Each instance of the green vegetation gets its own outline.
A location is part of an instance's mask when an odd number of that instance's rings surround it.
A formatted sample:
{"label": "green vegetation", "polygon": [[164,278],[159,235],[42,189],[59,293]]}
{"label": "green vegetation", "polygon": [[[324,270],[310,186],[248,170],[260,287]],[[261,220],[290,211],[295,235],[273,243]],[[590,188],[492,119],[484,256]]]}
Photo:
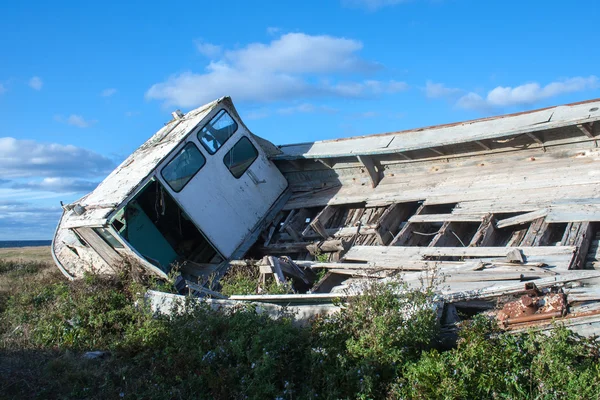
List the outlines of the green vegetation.
{"label": "green vegetation", "polygon": [[[319,318],[309,327],[298,327],[286,316],[273,320],[247,307],[225,313],[215,312],[190,300],[187,313],[170,318],[151,315],[140,300],[146,286],[135,282],[130,272],[114,278],[89,277],[77,282],[66,282],[52,265],[0,261],[0,278],[5,281],[0,304],[0,398],[79,399],[185,399],[189,398],[212,399],[343,399],[368,398],[520,399],[597,398],[600,348],[596,342],[578,337],[564,329],[557,329],[550,336],[534,333],[511,335],[498,332],[491,321],[479,317],[463,328],[456,348],[446,351],[437,349],[438,331],[435,306],[428,293],[409,291],[399,283],[374,283],[368,286],[364,294],[347,302],[340,313]],[[84,359],[83,354],[95,350],[108,352],[102,359]],[[230,287],[239,284],[231,278]]]}

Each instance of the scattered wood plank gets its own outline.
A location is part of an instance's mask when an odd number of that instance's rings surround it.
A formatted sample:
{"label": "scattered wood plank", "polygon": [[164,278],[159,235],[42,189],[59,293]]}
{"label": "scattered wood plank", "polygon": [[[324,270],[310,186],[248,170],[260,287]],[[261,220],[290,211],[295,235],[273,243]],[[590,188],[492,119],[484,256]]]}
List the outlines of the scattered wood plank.
{"label": "scattered wood plank", "polygon": [[520,215],[514,217],[508,218],[501,220],[496,223],[496,228],[499,229],[530,222],[539,218],[545,217],[548,213],[548,209],[543,209],[531,212]]}
{"label": "scattered wood plank", "polygon": [[305,237],[309,234],[310,230],[315,232],[320,235],[323,239],[327,239],[328,235],[326,230],[325,225],[334,214],[336,213],[337,209],[336,207],[327,205],[317,215],[304,230],[301,236]]}
{"label": "scattered wood plank", "polygon": [[421,214],[410,217],[409,222],[414,223],[421,223],[444,222],[480,222],[484,219],[484,215],[477,215],[455,214]]}

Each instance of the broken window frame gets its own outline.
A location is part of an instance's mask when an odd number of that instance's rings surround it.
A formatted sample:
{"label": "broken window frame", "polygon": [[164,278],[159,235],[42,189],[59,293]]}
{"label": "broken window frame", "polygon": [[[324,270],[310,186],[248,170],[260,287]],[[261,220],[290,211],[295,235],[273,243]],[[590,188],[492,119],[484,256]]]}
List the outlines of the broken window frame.
{"label": "broken window frame", "polygon": [[[183,147],[169,162],[166,166],[161,169],[161,175],[164,180],[172,190],[176,193],[181,192],[194,177],[206,164],[206,158],[200,150],[192,141],[186,143]],[[193,174],[189,175],[188,179],[177,189],[173,185],[171,180],[165,176],[165,171],[172,166],[174,162],[177,162],[178,158],[182,156],[182,155],[186,149],[191,149],[195,149],[202,159],[202,163]],[[172,168],[176,168],[175,166]]]}
{"label": "broken window frame", "polygon": [[[239,179],[243,176],[257,159],[259,155],[258,149],[256,147],[250,140],[247,136],[242,136],[231,148],[225,155],[223,158],[223,161],[225,165],[234,178]],[[254,151],[254,157],[237,176],[231,168],[232,164],[231,164],[226,161],[234,159],[232,154],[236,148],[243,140],[248,143]]]}
{"label": "broken window frame", "polygon": [[[202,128],[196,135],[198,140],[210,155],[216,154],[223,146],[237,131],[239,126],[236,120],[224,109],[220,109],[210,121],[202,127]],[[230,119],[232,123],[228,128],[233,127],[226,139],[222,141],[215,139],[214,132],[210,132],[210,130],[213,129],[213,125],[218,122],[224,117]],[[206,135],[210,135],[213,139],[213,144],[218,142],[218,146],[211,147],[204,139]]]}
{"label": "broken window frame", "polygon": [[114,249],[116,250],[123,249],[124,245],[119,241],[111,231],[109,228],[99,227],[95,228],[92,229],[109,245]]}

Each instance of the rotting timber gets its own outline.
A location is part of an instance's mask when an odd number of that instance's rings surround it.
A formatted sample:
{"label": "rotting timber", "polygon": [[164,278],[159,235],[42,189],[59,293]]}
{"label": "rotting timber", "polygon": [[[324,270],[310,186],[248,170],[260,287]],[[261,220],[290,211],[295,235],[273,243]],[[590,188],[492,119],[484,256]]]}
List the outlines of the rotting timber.
{"label": "rotting timber", "polygon": [[[334,310],[333,299],[357,294],[365,280],[402,278],[410,288],[427,282],[436,283],[440,320],[445,327],[453,327],[462,316],[481,312],[497,314],[502,327],[515,330],[534,326],[547,330],[556,319],[582,334],[600,333],[600,264],[598,260],[600,212],[600,152],[596,144],[600,129],[600,99],[517,114],[400,132],[277,147],[249,132],[226,97],[186,114],[174,113],[174,120],[143,145],[93,192],[66,207],[52,247],[58,265],[68,277],[75,278],[90,270],[105,274],[118,269],[124,257],[133,257],[149,270],[164,277],[175,263],[181,266],[180,291],[206,298],[217,308],[243,302],[259,302],[269,313],[282,305],[293,305],[302,318]],[[292,278],[295,294],[222,296],[218,291],[218,280],[232,264],[249,264],[279,282]],[[203,165],[180,176],[169,172],[173,162],[194,147],[201,154],[185,165]],[[150,292],[148,296],[158,310],[178,300],[178,296]],[[231,120],[225,129],[214,120],[225,110]],[[203,192],[194,192],[193,184],[203,178]],[[318,281],[315,271],[327,270]],[[235,238],[232,244],[223,242],[227,236]],[[245,140],[244,147],[234,151]]]}

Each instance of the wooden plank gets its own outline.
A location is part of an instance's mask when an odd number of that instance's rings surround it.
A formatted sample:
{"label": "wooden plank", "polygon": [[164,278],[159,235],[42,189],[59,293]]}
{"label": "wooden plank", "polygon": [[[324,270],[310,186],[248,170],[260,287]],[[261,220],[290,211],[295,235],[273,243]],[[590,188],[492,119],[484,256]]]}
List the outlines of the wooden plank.
{"label": "wooden plank", "polygon": [[420,259],[423,257],[475,257],[479,258],[492,257],[505,257],[510,252],[515,249],[521,250],[525,257],[536,256],[572,255],[575,251],[575,247],[571,246],[515,247],[411,247],[389,246],[352,246],[344,257],[345,260],[368,261],[374,261],[378,259],[386,260],[401,259]]}
{"label": "wooden plank", "polygon": [[416,223],[448,222],[481,222],[485,216],[480,215],[454,214],[450,213],[451,214],[427,214],[415,215],[409,218],[409,222]]}
{"label": "wooden plank", "polygon": [[544,218],[539,218],[534,220],[533,220],[520,244],[522,246],[532,246],[536,239],[544,235],[544,231],[542,230],[544,227]]}
{"label": "wooden plank", "polygon": [[567,227],[568,232],[565,244],[576,247],[576,249],[570,269],[583,269],[585,266],[587,254],[591,243],[594,237],[592,226],[590,222],[579,222],[571,224],[571,227]]}
{"label": "wooden plank", "polygon": [[319,213],[309,224],[302,233],[302,236],[305,237],[309,234],[310,230],[315,232],[320,235],[323,239],[327,239],[328,235],[326,230],[325,225],[329,220],[336,212],[338,209],[337,207],[327,205]]}
{"label": "wooden plank", "polygon": [[333,160],[324,158],[320,158],[316,160],[325,166],[330,169],[332,169],[335,163]]}
{"label": "wooden plank", "polygon": [[372,187],[375,188],[379,184],[380,178],[378,169],[374,162],[372,157],[366,156],[357,156],[358,161],[362,164],[368,173],[370,178]]}
{"label": "wooden plank", "polygon": [[491,147],[490,147],[482,141],[480,141],[476,140],[475,143],[477,144],[485,150],[492,150]]}
{"label": "wooden plank", "polygon": [[451,222],[447,221],[445,222],[444,222],[442,226],[429,244],[428,246],[430,247],[434,247],[438,245],[443,246],[444,244],[443,242],[446,235],[450,230],[449,227],[450,229]]}
{"label": "wooden plank", "polygon": [[[366,225],[354,226],[339,228],[329,228],[325,230],[328,237],[339,238],[346,238],[351,237],[357,234],[364,235],[371,235],[376,233],[376,224],[368,224]],[[318,239],[322,238],[322,236],[313,231],[309,231],[303,239]],[[292,240],[297,241],[302,241],[302,239],[296,240],[288,234],[280,234],[279,239],[281,241],[288,241]]]}
{"label": "wooden plank", "polygon": [[488,214],[483,217],[483,219],[478,229],[469,243],[469,247],[482,246],[489,246],[493,244],[496,235],[495,228],[494,223],[493,225],[494,218],[492,214]]}
{"label": "wooden plank", "polygon": [[532,132],[530,132],[526,133],[528,137],[529,137],[537,143],[543,146],[544,144],[544,143],[536,134]]}
{"label": "wooden plank", "polygon": [[530,222],[536,219],[545,217],[548,213],[548,209],[542,209],[536,211],[530,212],[520,215],[514,217],[508,218],[501,220],[496,223],[496,228],[500,229],[529,222]]}
{"label": "wooden plank", "polygon": [[594,138],[593,129],[593,128],[592,124],[586,123],[582,123],[584,124],[578,124],[577,127],[578,128],[588,137],[590,138]]}
{"label": "wooden plank", "polygon": [[118,266],[122,262],[122,258],[120,254],[103,240],[92,228],[87,227],[73,228],[79,235],[108,265],[112,267]]}
{"label": "wooden plank", "polygon": [[386,245],[393,240],[396,231],[399,230],[400,223],[406,219],[414,209],[413,203],[396,203],[389,206],[378,220],[376,230],[376,234],[380,245]]}
{"label": "wooden plank", "polygon": [[302,242],[280,243],[275,243],[268,246],[263,246],[258,249],[266,254],[286,254],[297,253],[307,251],[311,251],[313,252],[318,249],[324,252],[331,252],[345,250],[341,239],[331,239],[320,242]]}
{"label": "wooden plank", "polygon": [[283,273],[281,267],[279,260],[277,257],[268,256],[267,259],[268,264],[272,267],[272,270],[276,281],[278,285],[285,283],[285,278]]}

